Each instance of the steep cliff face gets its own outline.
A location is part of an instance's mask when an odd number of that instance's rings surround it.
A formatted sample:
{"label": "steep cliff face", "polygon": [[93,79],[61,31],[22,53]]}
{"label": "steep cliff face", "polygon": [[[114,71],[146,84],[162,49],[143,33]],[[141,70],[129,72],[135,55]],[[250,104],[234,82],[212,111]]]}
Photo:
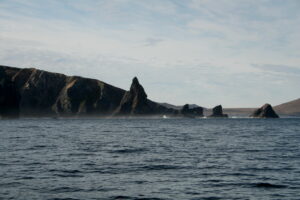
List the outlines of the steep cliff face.
{"label": "steep cliff face", "polygon": [[20,96],[15,86],[15,84],[12,79],[13,75],[19,71],[19,69],[15,68],[9,68],[7,69],[3,67],[0,67],[0,116],[13,117],[18,117],[19,115],[19,106]]}
{"label": "steep cliff face", "polygon": [[135,77],[134,77],[129,91],[125,93],[121,101],[119,106],[116,111],[117,116],[118,115],[126,115],[131,114],[129,115],[136,114],[151,114],[154,112],[153,111],[148,103],[147,96],[147,95],[144,90],[144,89],[140,84],[137,78]]}
{"label": "steep cliff face", "polygon": [[143,87],[140,84],[137,78],[133,79],[129,92],[97,80],[75,76],[68,76],[61,74],[48,72],[31,68],[22,69],[3,66],[0,66],[0,116],[5,117],[32,116],[101,116],[122,115],[138,115],[177,114],[174,109],[169,109],[154,102],[148,99]]}
{"label": "steep cliff face", "polygon": [[110,115],[118,106],[125,91],[120,89],[96,80],[92,79],[88,79],[80,77],[67,77],[66,81],[57,98],[54,105],[52,107],[56,112],[63,116],[74,115],[95,115],[99,116]]}
{"label": "steep cliff face", "polygon": [[108,115],[112,113],[118,106],[125,92],[124,90],[112,86],[103,82],[97,80],[73,76],[66,76],[62,74],[52,73],[31,68],[29,69],[22,69],[0,66],[0,115],[5,117],[28,116],[61,116]]}
{"label": "steep cliff face", "polygon": [[258,118],[279,118],[279,117],[273,109],[271,105],[270,104],[266,104],[264,105],[260,108],[259,108],[252,113],[253,114],[249,116],[251,117]]}
{"label": "steep cliff face", "polygon": [[175,115],[179,113],[173,109],[169,109],[159,104],[152,101],[147,98],[147,95],[144,89],[136,77],[134,77],[131,85],[130,90],[125,93],[119,105],[114,114],[117,115],[157,115],[164,114]]}
{"label": "steep cliff face", "polygon": [[55,115],[54,111],[52,108],[58,96],[60,91],[64,85],[66,80],[66,76],[61,74],[51,73],[35,69],[22,69],[14,75],[12,80],[15,84],[15,87],[20,97],[19,102],[20,114],[23,116],[30,116],[51,115]]}

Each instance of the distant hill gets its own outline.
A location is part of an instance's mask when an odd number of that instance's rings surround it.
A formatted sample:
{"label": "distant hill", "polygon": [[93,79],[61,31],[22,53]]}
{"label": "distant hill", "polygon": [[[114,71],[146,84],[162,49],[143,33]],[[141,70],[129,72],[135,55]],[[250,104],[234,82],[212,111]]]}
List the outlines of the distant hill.
{"label": "distant hill", "polygon": [[[183,105],[175,105],[167,103],[158,103],[161,105],[167,108],[175,109],[178,110],[182,109]],[[189,108],[192,108],[201,107],[196,104],[188,104],[189,106]]]}
{"label": "distant hill", "polygon": [[254,111],[257,108],[224,108],[223,111],[224,114],[228,114],[230,116],[247,117],[250,116]]}
{"label": "distant hill", "polygon": [[[282,115],[300,116],[300,98],[286,103],[284,103],[273,107],[273,108],[277,114]],[[257,108],[225,108],[224,107],[223,112],[230,115],[231,116],[248,116]]]}
{"label": "distant hill", "polygon": [[300,115],[300,98],[286,103],[285,103],[275,106],[274,109],[278,114],[291,115]]}

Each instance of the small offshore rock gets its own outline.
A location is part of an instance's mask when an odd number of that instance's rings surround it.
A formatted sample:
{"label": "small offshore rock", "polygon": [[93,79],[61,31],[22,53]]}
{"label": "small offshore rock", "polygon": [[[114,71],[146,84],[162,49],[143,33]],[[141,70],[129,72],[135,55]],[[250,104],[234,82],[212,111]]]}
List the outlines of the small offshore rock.
{"label": "small offshore rock", "polygon": [[275,112],[270,104],[264,104],[263,106],[255,110],[250,116],[250,117],[259,118],[279,118],[279,117],[276,112]]}
{"label": "small offshore rock", "polygon": [[212,109],[212,115],[208,116],[211,117],[221,117],[226,118],[229,116],[227,114],[223,114],[223,110],[221,105],[219,105],[215,107]]}
{"label": "small offshore rock", "polygon": [[203,108],[201,107],[197,107],[191,108],[190,109],[189,104],[185,104],[180,111],[181,114],[186,117],[203,117]]}

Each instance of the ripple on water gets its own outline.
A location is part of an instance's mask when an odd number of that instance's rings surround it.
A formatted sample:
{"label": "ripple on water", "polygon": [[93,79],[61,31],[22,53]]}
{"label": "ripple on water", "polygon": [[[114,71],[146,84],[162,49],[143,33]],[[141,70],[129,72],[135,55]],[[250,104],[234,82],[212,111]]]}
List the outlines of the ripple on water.
{"label": "ripple on water", "polygon": [[51,169],[47,171],[50,172],[53,176],[62,177],[82,177],[84,176],[82,171],[73,169],[64,169],[60,170],[56,169]]}
{"label": "ripple on water", "polygon": [[39,199],[65,200],[92,199],[105,200],[109,199],[158,200],[185,199],[192,200],[243,199],[298,199],[300,186],[300,145],[300,119],[288,119],[270,120],[248,119],[205,120],[189,119],[150,120],[144,119],[102,120],[76,119],[40,120],[36,119],[26,120],[0,120],[0,199],[10,199],[18,200],[21,192],[27,195],[26,199]]}
{"label": "ripple on water", "polygon": [[32,125],[28,125],[24,126],[19,126],[16,128],[21,129],[31,129],[42,128],[40,126]]}
{"label": "ripple on water", "polygon": [[85,190],[80,188],[74,187],[69,187],[63,186],[65,187],[58,187],[50,189],[48,191],[56,194],[57,193],[65,193],[76,192],[80,192]]}
{"label": "ripple on water", "polygon": [[13,187],[11,188],[17,187],[23,185],[22,183],[18,182],[3,182],[5,183],[0,183],[0,188],[10,188]]}
{"label": "ripple on water", "polygon": [[269,188],[272,189],[272,188],[277,189],[285,188],[289,187],[285,185],[276,184],[261,182],[263,183],[255,183],[251,184],[252,187],[261,188],[267,188],[265,189]]}
{"label": "ripple on water", "polygon": [[123,196],[113,196],[108,199],[115,200],[168,200],[166,199],[161,198],[149,197],[139,197]]}
{"label": "ripple on water", "polygon": [[191,168],[187,166],[171,165],[159,164],[161,165],[146,165],[139,168],[147,171],[160,170],[173,170],[186,169]]}
{"label": "ripple on water", "polygon": [[123,149],[111,150],[107,151],[110,153],[125,154],[136,153],[140,153],[148,151],[146,148],[125,148]]}
{"label": "ripple on water", "polygon": [[71,198],[50,198],[47,200],[81,200],[83,199]]}
{"label": "ripple on water", "polygon": [[222,198],[214,196],[209,196],[211,197],[207,197],[195,198],[190,199],[192,200],[221,200]]}

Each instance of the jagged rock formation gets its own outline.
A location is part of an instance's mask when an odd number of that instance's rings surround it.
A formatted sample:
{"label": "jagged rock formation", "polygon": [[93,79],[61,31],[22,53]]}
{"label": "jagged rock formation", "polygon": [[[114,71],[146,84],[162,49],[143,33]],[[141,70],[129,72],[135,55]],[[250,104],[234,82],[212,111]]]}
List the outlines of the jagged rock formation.
{"label": "jagged rock formation", "polygon": [[259,108],[253,112],[250,116],[250,117],[259,118],[279,118],[279,117],[273,109],[271,105],[270,104],[266,104],[264,105],[260,108]]}
{"label": "jagged rock formation", "polygon": [[129,115],[148,115],[165,114],[172,115],[177,114],[178,111],[164,107],[155,102],[148,100],[145,91],[136,78],[134,78],[130,89],[127,93],[124,89],[117,88],[101,81],[75,76],[68,76],[61,74],[48,72],[31,68],[27,68],[23,69],[4,66],[0,66],[0,116],[5,117],[34,116],[32,117],[47,116],[111,116],[112,114]]}
{"label": "jagged rock formation", "polygon": [[120,103],[120,104],[114,113],[114,115],[124,116],[131,115],[158,115],[163,114],[174,115],[178,114],[176,110],[167,108],[163,106],[148,99],[147,100],[147,95],[144,89],[136,77],[134,77],[129,91],[125,92],[125,93]]}
{"label": "jagged rock formation", "polygon": [[212,114],[208,117],[222,117],[226,118],[229,116],[227,114],[223,114],[223,110],[221,105],[219,105],[217,106],[212,109]]}
{"label": "jagged rock formation", "polygon": [[147,95],[144,90],[144,89],[140,84],[137,78],[135,77],[134,77],[129,91],[125,93],[121,101],[119,106],[116,111],[116,114],[119,115],[138,114],[151,114],[154,112],[153,111],[149,104],[148,105]]}
{"label": "jagged rock formation", "polygon": [[189,104],[185,104],[180,111],[180,114],[184,115],[182,116],[191,117],[203,117],[203,108],[201,107],[195,107],[191,108],[190,109]]}

